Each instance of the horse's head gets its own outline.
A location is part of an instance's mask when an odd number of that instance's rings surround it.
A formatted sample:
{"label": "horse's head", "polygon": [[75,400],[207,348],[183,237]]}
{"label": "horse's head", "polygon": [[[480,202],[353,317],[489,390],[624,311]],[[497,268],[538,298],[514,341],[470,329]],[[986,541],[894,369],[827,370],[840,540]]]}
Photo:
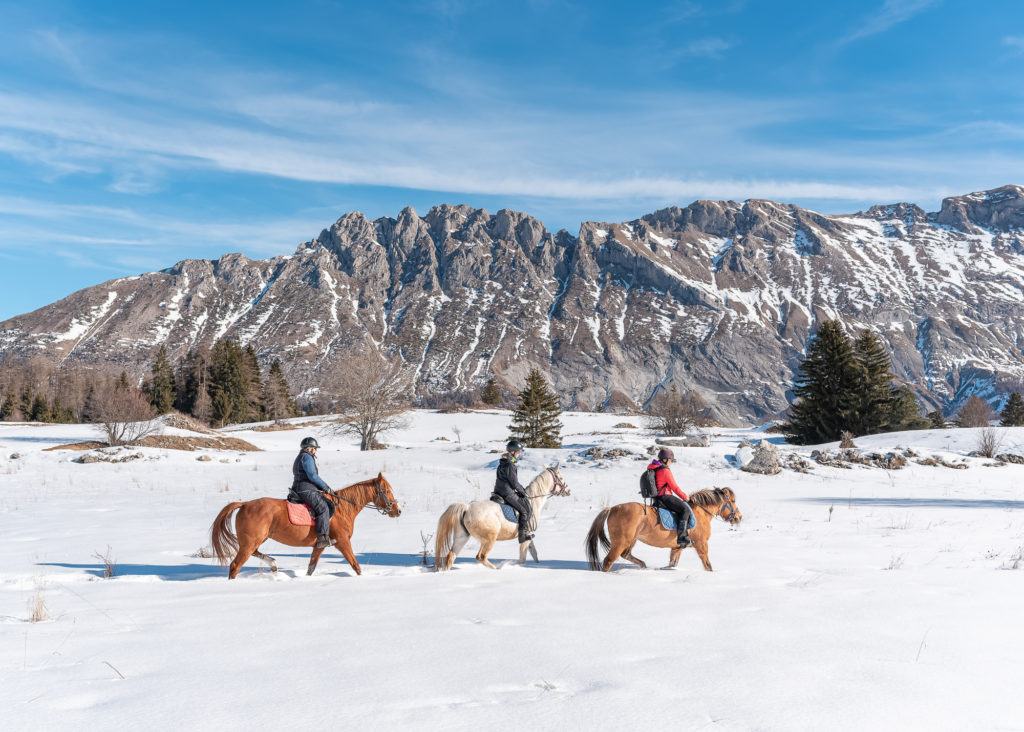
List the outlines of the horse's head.
{"label": "horse's head", "polygon": [[551,475],[554,484],[551,490],[551,495],[558,496],[566,496],[570,495],[570,490],[560,471],[560,465],[556,464],[547,468]]}
{"label": "horse's head", "polygon": [[736,498],[734,493],[731,489],[727,488],[717,488],[716,491],[720,492],[723,499],[723,502],[717,513],[718,516],[732,525],[739,525],[742,519],[742,515],[736,504]]}
{"label": "horse's head", "polygon": [[383,513],[390,517],[398,517],[401,513],[401,509],[393,494],[390,484],[381,472],[373,481],[376,490],[376,494],[373,501],[374,505]]}

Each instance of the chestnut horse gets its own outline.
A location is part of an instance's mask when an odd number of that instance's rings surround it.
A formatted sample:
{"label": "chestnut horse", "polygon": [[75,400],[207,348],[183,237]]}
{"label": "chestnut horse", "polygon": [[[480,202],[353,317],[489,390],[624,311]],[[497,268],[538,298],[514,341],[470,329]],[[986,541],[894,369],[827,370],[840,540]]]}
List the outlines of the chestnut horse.
{"label": "chestnut horse", "polygon": [[[608,571],[620,556],[643,568],[647,565],[631,553],[637,541],[656,547],[671,548],[669,566],[675,567],[683,550],[677,546],[677,532],[661,527],[656,509],[647,507],[641,503],[631,502],[604,509],[596,517],[586,537],[585,545],[589,565],[592,570]],[[711,518],[717,515],[732,525],[738,525],[743,517],[736,506],[735,494],[728,488],[716,488],[697,491],[689,495],[689,502],[696,520],[696,526],[689,531],[689,537],[706,570],[713,571],[708,558],[708,544],[711,528]],[[597,546],[599,540],[604,550],[609,550],[603,561],[599,561]],[[610,539],[604,532],[606,520]]]}
{"label": "chestnut horse", "polygon": [[[230,562],[229,579],[234,579],[245,562],[252,555],[270,564],[272,573],[277,571],[276,560],[258,551],[259,546],[269,539],[291,546],[313,546],[317,538],[314,526],[296,526],[289,521],[286,500],[266,497],[245,502],[234,502],[224,506],[211,527],[211,541],[214,554],[223,567],[234,554],[234,559]],[[335,504],[335,510],[330,520],[329,531],[331,539],[357,574],[362,573],[351,546],[354,520],[363,507],[372,506],[385,516],[398,517],[401,512],[390,485],[381,473],[375,478],[354,484],[338,491],[326,491],[325,496]],[[314,548],[308,566],[307,576],[313,573],[324,548]],[[235,523],[236,535],[229,527],[230,515],[239,508]]]}

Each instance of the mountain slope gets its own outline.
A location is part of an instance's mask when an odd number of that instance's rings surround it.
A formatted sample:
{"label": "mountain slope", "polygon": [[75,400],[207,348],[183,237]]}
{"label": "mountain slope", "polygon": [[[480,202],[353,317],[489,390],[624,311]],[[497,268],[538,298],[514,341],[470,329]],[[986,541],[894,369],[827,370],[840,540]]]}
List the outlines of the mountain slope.
{"label": "mountain slope", "polygon": [[47,307],[0,323],[0,359],[31,355],[95,364],[110,363],[141,377],[161,343],[175,359],[192,347],[226,336],[252,343],[264,363],[279,357],[293,386],[304,389],[320,385],[360,342],[393,352],[415,370],[419,396],[479,387],[492,373],[517,388],[532,364],[547,372],[567,407],[645,403],[662,383],[700,390],[726,421],[765,419],[786,409],[786,392],[808,337],[823,318],[839,318],[851,332],[874,327],[890,347],[896,372],[911,384],[929,407],[952,407],[973,393],[989,396],[1024,377],[1024,188],[1008,186],[944,200],[940,212],[928,213],[909,203],[879,206],[854,215],[830,216],[771,201],[699,202],[661,210],[627,223],[584,223],[576,236],[551,232],[529,215],[505,210],[493,214],[465,206],[438,206],[421,217],[408,207],[396,217],[370,221],[358,212],[349,213],[291,255],[256,261],[234,253],[214,261],[186,260],[167,270],[114,281],[83,290]]}

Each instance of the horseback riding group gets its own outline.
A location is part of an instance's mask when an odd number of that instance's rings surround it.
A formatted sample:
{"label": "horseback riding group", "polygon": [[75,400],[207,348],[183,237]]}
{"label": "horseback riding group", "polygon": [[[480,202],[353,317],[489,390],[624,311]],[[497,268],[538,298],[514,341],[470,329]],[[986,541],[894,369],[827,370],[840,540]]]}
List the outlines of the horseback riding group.
{"label": "horseback riding group", "polygon": [[[320,477],[315,456],[320,446],[313,437],[305,437],[292,466],[293,482],[287,499],[262,498],[251,501],[230,503],[221,510],[210,531],[214,555],[229,568],[229,578],[234,578],[250,556],[256,556],[276,571],[276,560],[258,550],[268,538],[290,546],[313,546],[307,573],[311,576],[324,549],[335,544],[358,576],[362,572],[350,544],[356,515],[365,507],[371,507],[388,516],[397,517],[402,512],[384,475],[335,491]],[[707,572],[712,569],[707,557],[711,520],[715,515],[734,525],[741,521],[732,489],[718,488],[697,491],[689,496],[678,486],[670,468],[675,458],[671,449],[662,448],[640,477],[642,503],[630,502],[603,509],[593,522],[584,543],[590,568],[608,572],[619,556],[645,568],[645,564],[631,553],[636,542],[670,549],[670,566],[675,567],[683,548],[693,546]],[[518,462],[524,451],[521,443],[512,439],[498,462],[494,491],[489,500],[450,504],[439,519],[435,542],[435,569],[448,570],[471,537],[481,542],[475,559],[489,568],[496,568],[487,558],[496,541],[518,539],[520,563],[524,562],[528,551],[537,561],[533,540],[541,510],[550,496],[569,496],[569,489],[557,465],[545,468],[525,488],[518,480]],[[598,543],[607,552],[602,562],[598,553]],[[237,509],[234,532],[228,523]]]}

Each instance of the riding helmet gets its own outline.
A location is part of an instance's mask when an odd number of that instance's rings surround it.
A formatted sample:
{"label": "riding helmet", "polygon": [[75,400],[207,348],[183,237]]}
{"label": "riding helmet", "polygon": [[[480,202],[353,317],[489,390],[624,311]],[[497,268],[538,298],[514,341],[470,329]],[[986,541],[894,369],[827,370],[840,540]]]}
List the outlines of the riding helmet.
{"label": "riding helmet", "polygon": [[308,447],[313,447],[319,449],[319,445],[316,439],[312,437],[307,437],[302,440],[300,446],[302,450]]}
{"label": "riding helmet", "polygon": [[674,460],[674,454],[672,450],[667,448],[661,448],[658,453],[657,457],[658,461],[663,462],[667,460]]}
{"label": "riding helmet", "polygon": [[522,444],[517,440],[512,440],[507,443],[506,448],[507,453],[523,452],[523,448]]}

